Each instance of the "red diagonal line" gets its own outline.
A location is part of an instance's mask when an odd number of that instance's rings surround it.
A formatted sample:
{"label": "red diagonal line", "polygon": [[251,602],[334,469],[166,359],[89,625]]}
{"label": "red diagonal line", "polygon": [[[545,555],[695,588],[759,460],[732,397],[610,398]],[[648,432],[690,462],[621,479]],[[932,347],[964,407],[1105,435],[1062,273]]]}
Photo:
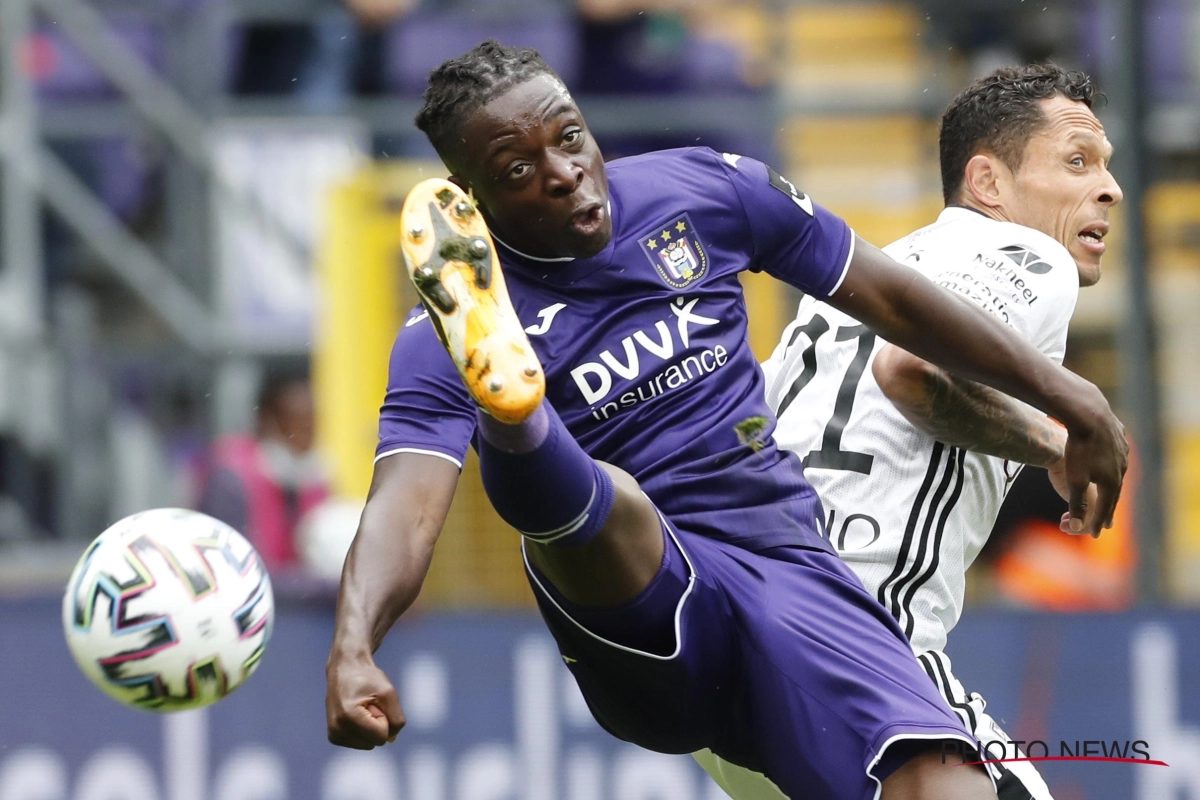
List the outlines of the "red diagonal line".
{"label": "red diagonal line", "polygon": [[1013,762],[1060,761],[1088,761],[1107,762],[1130,763],[1163,766],[1170,766],[1166,762],[1158,760],[1093,756],[1062,756],[1054,757],[1047,756],[1043,757],[1033,757],[1013,758],[961,763],[957,766],[980,765]]}

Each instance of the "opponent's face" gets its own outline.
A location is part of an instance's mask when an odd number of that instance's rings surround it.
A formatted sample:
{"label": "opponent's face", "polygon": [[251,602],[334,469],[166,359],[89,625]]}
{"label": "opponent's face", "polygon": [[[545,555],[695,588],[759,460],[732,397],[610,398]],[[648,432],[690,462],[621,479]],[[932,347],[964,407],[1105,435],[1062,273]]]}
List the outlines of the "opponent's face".
{"label": "opponent's face", "polygon": [[589,257],[600,252],[612,237],[612,224],[608,210],[609,191],[602,156],[575,103],[561,82],[545,73],[517,85],[473,113],[465,124],[463,156],[454,168],[456,181],[473,190],[493,231],[506,242],[523,252],[542,257]]}
{"label": "opponent's face", "polygon": [[1042,231],[1065,245],[1078,266],[1081,285],[1088,286],[1098,282],[1101,272],[1101,260],[1106,248],[1103,239],[1109,228],[1109,210],[1122,199],[1122,191],[1107,168],[1113,150],[1098,119],[1086,105],[1059,95],[1040,102],[1046,123],[1028,142],[1022,164],[1012,177],[1010,201],[1005,203],[1011,221]]}

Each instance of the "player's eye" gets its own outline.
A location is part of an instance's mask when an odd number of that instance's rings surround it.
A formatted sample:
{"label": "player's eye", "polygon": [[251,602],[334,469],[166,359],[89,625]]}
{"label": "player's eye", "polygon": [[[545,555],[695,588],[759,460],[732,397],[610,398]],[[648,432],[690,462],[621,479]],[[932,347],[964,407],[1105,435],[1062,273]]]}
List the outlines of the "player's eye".
{"label": "player's eye", "polygon": [[508,175],[510,177],[517,178],[524,177],[533,167],[527,163],[519,163],[510,168]]}
{"label": "player's eye", "polygon": [[571,128],[566,131],[563,136],[563,143],[566,145],[573,145],[579,143],[582,139],[583,131],[578,128]]}
{"label": "player's eye", "polygon": [[1085,165],[1085,159],[1080,155],[1076,155],[1071,158],[1069,163],[1073,166],[1081,168]]}

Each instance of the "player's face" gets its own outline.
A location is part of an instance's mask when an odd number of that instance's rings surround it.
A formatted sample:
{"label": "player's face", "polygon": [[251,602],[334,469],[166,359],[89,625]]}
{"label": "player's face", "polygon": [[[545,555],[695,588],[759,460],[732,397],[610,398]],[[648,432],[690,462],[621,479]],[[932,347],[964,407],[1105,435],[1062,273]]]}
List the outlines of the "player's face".
{"label": "player's face", "polygon": [[560,81],[544,73],[517,85],[473,113],[465,125],[463,156],[455,171],[457,180],[473,190],[494,233],[520,251],[542,257],[590,257],[600,252],[612,237],[612,225],[608,209],[609,192],[602,156],[575,103]]}
{"label": "player's face", "polygon": [[1122,199],[1122,191],[1107,168],[1113,150],[1099,121],[1085,104],[1060,96],[1041,101],[1046,123],[1029,141],[1022,164],[1013,177],[1012,221],[1040,230],[1064,244],[1078,265],[1081,285],[1090,286],[1100,279],[1101,260],[1106,248],[1103,238],[1108,231],[1109,210]]}

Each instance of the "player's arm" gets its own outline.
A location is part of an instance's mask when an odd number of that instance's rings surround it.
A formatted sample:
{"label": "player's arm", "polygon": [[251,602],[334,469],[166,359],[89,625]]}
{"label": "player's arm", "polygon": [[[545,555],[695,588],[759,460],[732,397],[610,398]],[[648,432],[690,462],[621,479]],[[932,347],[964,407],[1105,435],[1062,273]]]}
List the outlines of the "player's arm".
{"label": "player's arm", "polygon": [[394,739],[404,725],[404,715],[390,679],[374,664],[374,652],[397,619],[414,603],[430,566],[434,544],[442,530],[458,481],[458,468],[446,459],[407,452],[380,459],[376,466],[365,508],[342,572],[342,585],[338,595],[334,639],[325,668],[325,709],[331,743],[367,750]]}
{"label": "player's arm", "polygon": [[872,368],[875,379],[883,392],[902,415],[916,428],[927,435],[946,444],[1020,463],[1040,467],[1050,467],[1062,460],[1067,438],[1066,430],[1032,407],[985,385],[958,377],[889,343],[877,353]]}
{"label": "player's arm", "polygon": [[[1031,407],[985,385],[959,378],[889,343],[880,350],[872,366],[874,376],[882,391],[905,418],[919,430],[944,443],[1019,463],[1046,468],[1053,487],[1067,501],[1070,496],[1064,457],[1067,433],[1064,428]],[[1073,533],[1065,515],[1060,527],[1064,532]],[[1094,503],[1095,489],[1094,485],[1088,489],[1087,502]]]}
{"label": "player's arm", "polygon": [[[1095,386],[1052,362],[1026,340],[985,312],[939,287],[916,271],[901,266],[867,242],[857,238],[853,256],[841,284],[827,302],[858,319],[889,342],[959,376],[985,384],[1032,405],[1064,423],[1069,435],[1064,450],[1065,472],[1069,489],[1072,525],[1096,533],[1111,521],[1127,464],[1128,447],[1121,424],[1112,413],[1105,398]],[[1095,508],[1088,509],[1088,487],[1096,483]]]}
{"label": "player's arm", "polygon": [[375,664],[373,655],[389,629],[415,600],[429,568],[435,544],[446,518],[459,476],[458,466],[443,458],[417,453],[396,453],[377,462],[365,509],[344,567],[338,601],[333,643],[326,668],[327,686],[326,705],[329,740],[334,744],[366,750],[394,739],[405,722],[396,692],[387,676]]}

